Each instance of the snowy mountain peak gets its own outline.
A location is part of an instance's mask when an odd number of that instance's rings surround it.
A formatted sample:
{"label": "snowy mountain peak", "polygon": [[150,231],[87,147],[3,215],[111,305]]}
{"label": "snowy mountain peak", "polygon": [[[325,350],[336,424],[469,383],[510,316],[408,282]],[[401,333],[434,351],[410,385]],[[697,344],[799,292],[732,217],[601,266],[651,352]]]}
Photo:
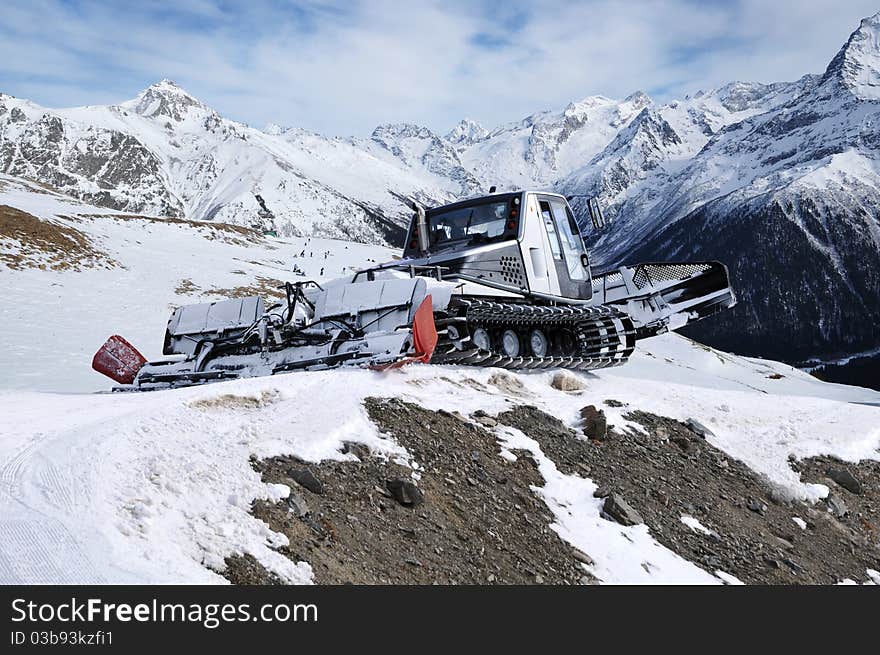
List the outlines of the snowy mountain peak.
{"label": "snowy mountain peak", "polygon": [[387,139],[404,138],[432,139],[437,137],[431,130],[426,127],[408,123],[395,123],[393,124],[384,124],[376,127],[371,136],[372,139],[381,143]]}
{"label": "snowy mountain peak", "polygon": [[566,114],[580,110],[584,110],[607,105],[614,103],[614,100],[605,96],[599,95],[591,95],[593,96],[588,96],[578,101],[570,102],[565,109]]}
{"label": "snowy mountain peak", "polygon": [[623,102],[631,104],[634,108],[637,107],[642,108],[650,105],[654,102],[647,94],[640,90],[638,90],[625,98]]}
{"label": "snowy mountain peak", "polygon": [[278,124],[270,122],[263,127],[262,132],[269,135],[276,136],[281,135],[290,129],[290,128],[282,126]]}
{"label": "snowy mountain peak", "polygon": [[163,80],[145,89],[135,99],[122,104],[121,106],[147,118],[164,119],[172,119],[179,122],[185,120],[191,108],[205,108],[202,103],[171,80],[163,78]]}
{"label": "snowy mountain peak", "polygon": [[489,135],[489,131],[479,123],[470,119],[463,119],[444,137],[447,142],[457,146],[468,146],[484,139]]}
{"label": "snowy mountain peak", "polygon": [[846,43],[830,63],[822,79],[823,84],[840,83],[858,98],[875,100],[880,99],[880,11],[878,13],[861,21],[859,28],[854,31]]}

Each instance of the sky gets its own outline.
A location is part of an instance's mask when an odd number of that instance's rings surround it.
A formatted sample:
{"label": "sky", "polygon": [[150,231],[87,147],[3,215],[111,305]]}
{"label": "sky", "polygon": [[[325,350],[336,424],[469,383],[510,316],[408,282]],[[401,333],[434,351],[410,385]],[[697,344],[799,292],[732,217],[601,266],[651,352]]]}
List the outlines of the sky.
{"label": "sky", "polygon": [[352,1],[322,0],[178,1],[4,0],[0,25],[0,91],[52,108],[123,102],[164,77],[172,80],[226,117],[262,127],[268,123],[301,127],[329,135],[368,136],[377,124],[411,121],[443,134],[466,116],[489,128],[592,95],[622,98],[639,89],[661,102],[736,80],[766,82],[793,80],[807,73],[821,73],[861,20],[880,9],[876,0],[538,0]]}

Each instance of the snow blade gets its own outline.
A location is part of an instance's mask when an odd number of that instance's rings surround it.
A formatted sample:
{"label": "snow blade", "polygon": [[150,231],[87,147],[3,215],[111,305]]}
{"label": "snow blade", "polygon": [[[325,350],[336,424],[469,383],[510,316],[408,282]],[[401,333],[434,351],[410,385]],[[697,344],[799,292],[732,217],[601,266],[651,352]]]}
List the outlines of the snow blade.
{"label": "snow blade", "polygon": [[414,346],[418,360],[427,363],[429,362],[438,342],[438,335],[436,329],[433,312],[433,302],[432,297],[429,293],[423,301],[414,315],[413,322],[413,336]]}
{"label": "snow blade", "polygon": [[126,340],[118,335],[112,335],[93,356],[92,369],[108,377],[121,384],[132,384],[138,372],[147,361],[139,351]]}

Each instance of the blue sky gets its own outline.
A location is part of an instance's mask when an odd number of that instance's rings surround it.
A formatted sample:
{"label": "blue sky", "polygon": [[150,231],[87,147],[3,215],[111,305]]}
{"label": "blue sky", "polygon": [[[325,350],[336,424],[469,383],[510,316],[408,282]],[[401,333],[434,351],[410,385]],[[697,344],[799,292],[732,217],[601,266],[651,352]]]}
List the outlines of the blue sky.
{"label": "blue sky", "polygon": [[686,0],[560,1],[447,0],[442,2],[284,0],[221,1],[5,0],[0,23],[0,90],[50,107],[113,103],[128,99],[153,82],[169,77],[224,115],[260,127],[269,122],[303,127],[332,135],[367,135],[379,122],[415,122],[444,133],[465,115],[490,127],[595,94],[621,98],[639,89],[662,101],[735,80],[770,82],[795,79],[808,72],[821,72],[861,19],[878,11],[876,0],[740,0],[727,2]]}

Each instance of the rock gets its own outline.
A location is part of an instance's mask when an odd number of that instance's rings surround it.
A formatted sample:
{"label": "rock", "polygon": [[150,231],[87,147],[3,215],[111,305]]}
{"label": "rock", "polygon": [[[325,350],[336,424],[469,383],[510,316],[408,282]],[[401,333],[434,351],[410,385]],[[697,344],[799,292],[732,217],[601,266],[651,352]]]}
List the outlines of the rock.
{"label": "rock", "polygon": [[862,487],[860,482],[849,470],[830,467],[826,471],[826,475],[839,485],[854,494],[859,495],[862,493]]}
{"label": "rock", "polygon": [[640,524],[644,522],[641,516],[618,494],[613,493],[605,499],[603,506],[603,511],[607,516],[621,524],[628,526]]}
{"label": "rock", "polygon": [[323,483],[307,468],[292,468],[288,470],[289,477],[306,489],[316,494],[320,495],[324,493]]}
{"label": "rock", "polygon": [[310,513],[310,509],[304,498],[292,489],[287,499],[287,502],[291,510],[298,518],[302,518]]}
{"label": "rock", "polygon": [[828,496],[825,500],[829,512],[836,517],[841,518],[845,516],[848,512],[848,508],[841,498],[830,492]]}
{"label": "rock", "polygon": [[608,430],[606,417],[604,411],[598,409],[593,405],[589,405],[580,409],[580,414],[583,421],[583,425],[582,429],[585,436],[591,439],[602,441],[606,439]]}
{"label": "rock", "polygon": [[774,543],[778,546],[786,550],[794,550],[794,545],[788,540],[777,536],[773,536],[772,539]]}
{"label": "rock", "polygon": [[559,371],[553,375],[551,382],[551,387],[558,390],[567,392],[574,391],[578,391],[583,389],[587,386],[582,381],[572,374],[565,371]]}
{"label": "rock", "polygon": [[506,372],[495,372],[488,378],[488,383],[503,392],[516,396],[523,396],[527,393],[524,385],[520,379]]}
{"label": "rock", "polygon": [[762,502],[755,500],[749,500],[747,505],[748,509],[756,513],[763,515],[765,514],[767,509],[767,505]]}
{"label": "rock", "polygon": [[680,434],[674,434],[670,436],[670,441],[680,448],[684,453],[688,453],[692,448],[692,440]]}
{"label": "rock", "polygon": [[575,559],[580,562],[589,566],[594,565],[594,560],[588,555],[582,551],[576,548],[572,549],[572,553]]}
{"label": "rock", "polygon": [[685,423],[690,430],[702,438],[714,437],[714,433],[702,424],[694,419],[690,418],[685,421]]}
{"label": "rock", "polygon": [[723,567],[723,563],[720,557],[716,555],[703,556],[702,560],[704,564],[711,569],[719,569]]}
{"label": "rock", "polygon": [[607,399],[602,402],[606,405],[613,408],[617,408],[625,406],[625,403],[617,400],[611,399]]}
{"label": "rock", "polygon": [[607,487],[600,485],[595,489],[593,493],[593,497],[598,498],[605,498],[609,496],[611,492]]}
{"label": "rock", "polygon": [[420,505],[425,500],[422,491],[410,480],[397,478],[386,482],[386,486],[392,495],[402,506],[413,507]]}
{"label": "rock", "polygon": [[797,573],[801,573],[805,571],[805,569],[792,559],[786,558],[782,562],[787,565],[793,572]]}
{"label": "rock", "polygon": [[486,415],[476,415],[476,413],[473,417],[476,422],[486,427],[491,428],[496,427],[498,424],[497,420],[490,416]]}
{"label": "rock", "polygon": [[342,452],[345,454],[352,454],[362,461],[368,459],[371,455],[370,449],[366,444],[349,441],[343,441]]}

